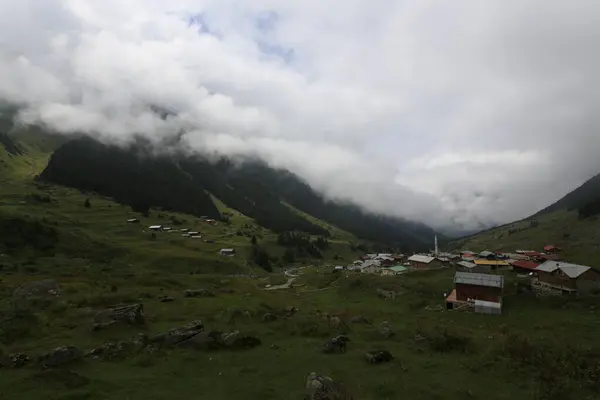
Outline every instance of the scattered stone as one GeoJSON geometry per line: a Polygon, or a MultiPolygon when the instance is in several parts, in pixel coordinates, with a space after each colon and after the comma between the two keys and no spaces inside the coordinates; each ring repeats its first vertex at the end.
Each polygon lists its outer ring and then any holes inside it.
{"type": "Polygon", "coordinates": [[[0,367],[16,368],[20,368],[24,366],[32,360],[24,353],[15,353],[5,357],[0,355],[0,367]]]}
{"type": "Polygon", "coordinates": [[[358,324],[370,324],[370,321],[365,317],[361,315],[355,315],[357,316],[353,316],[350,320],[351,323],[358,324]]]}
{"type": "Polygon", "coordinates": [[[322,351],[325,353],[333,353],[338,351],[343,353],[346,351],[347,343],[351,340],[347,336],[343,335],[339,335],[326,342],[323,347],[322,351]]]}
{"type": "Polygon", "coordinates": [[[392,354],[389,351],[385,350],[375,350],[377,351],[372,351],[365,353],[365,357],[368,363],[371,364],[377,364],[391,361],[393,358],[392,354]]]}
{"type": "Polygon", "coordinates": [[[207,289],[187,289],[189,290],[185,290],[184,295],[186,297],[214,297],[215,295],[214,293],[207,289]]]}
{"type": "Polygon", "coordinates": [[[134,304],[132,305],[126,305],[103,310],[97,313],[94,319],[94,323],[110,323],[111,321],[122,322],[131,325],[140,325],[145,323],[145,320],[143,310],[143,304],[134,304]]]}
{"type": "Polygon", "coordinates": [[[280,349],[279,348],[279,346],[275,344],[273,344],[269,347],[274,350],[280,349]]]}
{"type": "Polygon", "coordinates": [[[13,293],[13,297],[25,297],[48,296],[58,296],[60,293],[60,287],[57,281],[53,279],[45,279],[47,280],[36,281],[28,283],[15,290],[13,293]]]}
{"type": "Polygon", "coordinates": [[[178,343],[177,345],[183,347],[190,348],[198,350],[214,350],[220,347],[220,341],[223,333],[216,331],[204,331],[199,333],[184,341],[178,343]]]}
{"type": "Polygon", "coordinates": [[[38,358],[38,363],[43,369],[63,366],[80,360],[84,357],[81,351],[75,347],[71,346],[63,346],[55,349],[46,354],[43,355],[38,358]]]}
{"type": "Polygon", "coordinates": [[[395,300],[397,293],[393,291],[390,291],[379,288],[377,288],[376,291],[379,296],[385,299],[388,299],[395,300]]]}
{"type": "Polygon", "coordinates": [[[174,346],[189,339],[203,331],[203,325],[202,321],[198,320],[184,326],[172,329],[168,332],[157,335],[150,339],[150,343],[155,344],[169,346],[174,346]]]}
{"type": "Polygon", "coordinates": [[[108,342],[99,347],[93,349],[85,354],[85,356],[96,360],[101,360],[108,361],[124,359],[127,355],[139,352],[145,348],[149,342],[147,334],[140,333],[128,341],[108,342]]]}
{"type": "Polygon", "coordinates": [[[264,322],[271,322],[276,320],[279,318],[274,314],[271,313],[267,313],[263,315],[262,320],[264,322]]]}
{"type": "Polygon", "coordinates": [[[172,297],[166,296],[164,296],[159,298],[159,301],[165,303],[169,302],[173,302],[175,299],[172,297]]]}
{"type": "Polygon", "coordinates": [[[347,392],[343,386],[329,377],[321,376],[312,371],[307,378],[306,383],[307,399],[312,400],[353,400],[353,397],[347,392]]]}
{"type": "Polygon", "coordinates": [[[394,336],[395,334],[389,325],[388,321],[383,321],[382,323],[379,331],[381,335],[384,339],[388,339],[394,336]]]}

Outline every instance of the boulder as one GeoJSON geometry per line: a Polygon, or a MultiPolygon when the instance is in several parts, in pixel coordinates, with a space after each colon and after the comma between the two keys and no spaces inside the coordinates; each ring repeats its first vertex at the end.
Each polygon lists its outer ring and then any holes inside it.
{"type": "Polygon", "coordinates": [[[150,343],[159,345],[170,346],[174,346],[181,342],[183,342],[202,332],[203,330],[203,325],[202,321],[198,320],[191,323],[181,327],[174,328],[167,332],[155,336],[149,340],[150,343]]]}
{"type": "Polygon", "coordinates": [[[324,353],[345,352],[346,350],[347,344],[350,340],[346,335],[340,335],[333,338],[325,343],[322,350],[324,353]]]}
{"type": "Polygon", "coordinates": [[[376,350],[374,351],[370,351],[366,353],[365,352],[365,357],[368,363],[371,364],[377,364],[391,361],[393,358],[392,354],[389,351],[385,350],[376,350]]]}
{"type": "Polygon", "coordinates": [[[265,322],[271,322],[277,320],[278,318],[275,314],[269,313],[267,313],[262,316],[262,321],[265,322]]]}
{"type": "Polygon", "coordinates": [[[173,297],[165,296],[164,296],[159,298],[159,301],[164,303],[176,301],[175,300],[173,297]]]}
{"type": "Polygon", "coordinates": [[[24,366],[32,360],[24,353],[15,353],[8,356],[4,356],[0,355],[0,367],[15,368],[20,368],[24,366]]]}
{"type": "Polygon", "coordinates": [[[215,350],[221,346],[220,340],[221,342],[222,333],[217,331],[204,331],[199,333],[184,341],[177,343],[177,346],[199,350],[215,350]]]}
{"type": "Polygon", "coordinates": [[[38,281],[30,282],[20,287],[13,292],[13,297],[27,297],[50,296],[58,296],[60,293],[60,287],[57,281],[53,279],[47,279],[38,281]]]}
{"type": "Polygon", "coordinates": [[[286,315],[289,317],[294,315],[295,314],[299,311],[297,307],[293,306],[289,306],[291,307],[288,307],[284,310],[286,315]]]}
{"type": "Polygon", "coordinates": [[[343,386],[329,377],[321,376],[314,372],[313,372],[307,377],[306,384],[306,391],[307,395],[306,398],[310,400],[353,400],[353,397],[347,392],[343,386]]]}
{"type": "Polygon", "coordinates": [[[384,339],[388,339],[394,336],[395,334],[389,325],[389,323],[387,321],[383,321],[379,330],[379,331],[381,335],[384,339]]]}
{"type": "Polygon", "coordinates": [[[43,355],[38,358],[38,364],[43,368],[50,368],[63,366],[80,360],[83,358],[83,354],[80,350],[75,347],[71,346],[63,346],[55,349],[43,355]]]}
{"type": "Polygon", "coordinates": [[[131,305],[120,306],[100,311],[94,316],[94,323],[109,324],[112,322],[121,322],[130,325],[141,325],[145,323],[145,320],[143,310],[143,304],[135,304],[131,305]]]}
{"type": "Polygon", "coordinates": [[[93,349],[86,353],[85,356],[93,359],[106,361],[119,360],[126,358],[129,354],[138,353],[146,347],[149,341],[146,334],[140,333],[128,341],[108,342],[99,347],[93,349]]]}
{"type": "Polygon", "coordinates": [[[185,290],[184,295],[186,297],[214,297],[215,295],[213,292],[207,289],[187,289],[189,290],[185,290]]]}

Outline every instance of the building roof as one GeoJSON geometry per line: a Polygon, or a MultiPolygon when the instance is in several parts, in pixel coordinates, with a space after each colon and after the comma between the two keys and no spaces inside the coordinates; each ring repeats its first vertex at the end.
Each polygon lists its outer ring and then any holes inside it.
{"type": "Polygon", "coordinates": [[[412,261],[421,263],[425,263],[427,264],[431,262],[436,258],[434,257],[416,254],[408,258],[408,261],[412,261]]]}
{"type": "Polygon", "coordinates": [[[546,260],[557,261],[561,259],[561,256],[557,254],[543,254],[537,257],[542,260],[546,260]]]}
{"type": "Polygon", "coordinates": [[[591,269],[591,267],[587,266],[580,265],[557,261],[546,261],[537,267],[536,270],[550,273],[555,271],[559,269],[565,273],[569,278],[576,278],[591,269]]]}
{"type": "Polygon", "coordinates": [[[516,267],[530,270],[534,270],[540,265],[537,263],[532,261],[526,260],[515,260],[510,262],[510,264],[514,267],[516,267]]]}
{"type": "Polygon", "coordinates": [[[509,264],[507,261],[503,260],[493,260],[481,259],[477,259],[473,261],[476,265],[480,265],[499,266],[508,266],[509,264]]]}
{"type": "Polygon", "coordinates": [[[225,248],[220,250],[222,252],[232,252],[236,251],[232,248],[225,248]]]}
{"type": "Polygon", "coordinates": [[[162,225],[153,225],[149,226],[149,229],[161,229],[162,227],[162,225]]]}
{"type": "Polygon", "coordinates": [[[386,268],[388,270],[390,270],[396,272],[404,272],[408,270],[408,268],[404,266],[398,265],[396,266],[394,266],[386,268]]]}
{"type": "Polygon", "coordinates": [[[471,262],[465,261],[461,261],[456,264],[458,265],[467,268],[471,268],[476,267],[476,264],[475,264],[471,262]]]}
{"type": "Polygon", "coordinates": [[[486,257],[495,255],[496,254],[490,251],[485,250],[485,251],[480,252],[478,255],[481,257],[486,257]]]}
{"type": "Polygon", "coordinates": [[[539,252],[535,251],[525,251],[524,254],[528,256],[534,256],[532,257],[542,256],[543,254],[539,252]]]}
{"type": "Polygon", "coordinates": [[[559,248],[553,245],[547,245],[543,247],[544,251],[547,251],[558,250],[559,248]]]}
{"type": "Polygon", "coordinates": [[[504,283],[504,277],[501,275],[496,275],[480,273],[464,272],[456,272],[454,280],[454,283],[466,284],[470,285],[481,286],[489,287],[502,288],[504,283]]]}

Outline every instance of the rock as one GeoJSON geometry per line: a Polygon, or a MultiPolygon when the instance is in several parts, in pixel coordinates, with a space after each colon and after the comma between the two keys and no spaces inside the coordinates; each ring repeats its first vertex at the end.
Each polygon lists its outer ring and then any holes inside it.
{"type": "Polygon", "coordinates": [[[198,350],[212,350],[216,349],[220,347],[220,341],[223,333],[216,331],[204,331],[199,333],[184,341],[178,343],[177,346],[195,349],[198,350]]]}
{"type": "Polygon", "coordinates": [[[379,288],[377,288],[376,291],[379,296],[385,299],[388,299],[395,300],[397,293],[393,291],[390,291],[379,288]]]}
{"type": "Polygon", "coordinates": [[[149,341],[147,335],[143,333],[140,333],[128,341],[108,342],[99,347],[93,349],[86,353],[85,357],[104,360],[106,361],[119,360],[124,358],[130,354],[137,353],[143,350],[147,346],[149,341]]]}
{"type": "Polygon", "coordinates": [[[159,298],[159,302],[167,303],[168,302],[172,302],[176,300],[173,297],[165,296],[159,298]]]}
{"type": "Polygon", "coordinates": [[[382,338],[388,339],[394,336],[395,334],[392,330],[387,321],[382,322],[379,332],[384,337],[382,338]]]}
{"type": "Polygon", "coordinates": [[[84,357],[81,351],[75,347],[71,346],[63,346],[55,349],[48,353],[43,355],[38,358],[38,364],[43,368],[50,368],[63,366],[80,360],[84,357]]]}
{"type": "Polygon", "coordinates": [[[306,384],[307,399],[312,400],[353,400],[353,396],[349,395],[342,385],[336,382],[329,377],[321,376],[313,372],[307,377],[306,384]]]}
{"type": "Polygon", "coordinates": [[[392,354],[389,351],[385,350],[375,350],[377,351],[372,351],[365,353],[365,357],[368,363],[371,364],[377,364],[391,361],[393,358],[392,354]]]}
{"type": "Polygon", "coordinates": [[[269,313],[267,313],[262,316],[262,321],[265,322],[271,322],[277,320],[278,318],[275,314],[269,313]]]}
{"type": "Polygon", "coordinates": [[[169,346],[173,346],[185,341],[202,332],[203,330],[203,325],[202,321],[198,320],[184,326],[172,329],[169,331],[155,336],[149,340],[150,343],[155,344],[169,346]]]}
{"type": "Polygon", "coordinates": [[[365,317],[361,315],[355,315],[357,316],[353,316],[350,320],[351,323],[358,324],[370,324],[369,320],[365,317]]]}
{"type": "Polygon", "coordinates": [[[273,344],[269,347],[274,350],[280,349],[279,348],[279,346],[275,344],[273,344]]]}
{"type": "Polygon", "coordinates": [[[322,351],[325,353],[333,353],[338,351],[342,353],[346,351],[347,343],[351,340],[347,336],[343,335],[339,335],[326,342],[323,347],[322,351]]]}
{"type": "Polygon", "coordinates": [[[184,295],[186,297],[214,297],[215,295],[214,293],[207,289],[187,289],[189,290],[185,290],[184,295]]]}
{"type": "Polygon", "coordinates": [[[118,322],[114,320],[111,321],[99,323],[93,323],[92,326],[91,330],[94,331],[98,331],[105,330],[109,328],[114,325],[118,324],[118,322]]]}
{"type": "Polygon", "coordinates": [[[0,366],[11,368],[20,368],[24,366],[32,360],[24,353],[15,353],[8,356],[0,356],[0,366]]]}
{"type": "Polygon", "coordinates": [[[288,317],[292,316],[298,312],[299,311],[298,308],[294,306],[290,306],[285,309],[285,313],[288,317]]]}
{"type": "Polygon", "coordinates": [[[57,281],[53,279],[49,279],[45,280],[37,281],[27,283],[14,291],[13,294],[14,297],[25,297],[48,296],[58,296],[60,293],[60,289],[59,285],[57,281]]]}
{"type": "Polygon", "coordinates": [[[224,346],[228,347],[233,345],[238,338],[239,338],[240,334],[238,330],[236,330],[236,331],[228,333],[223,333],[221,337],[221,342],[224,346]]]}
{"type": "Polygon", "coordinates": [[[94,318],[94,323],[109,323],[113,321],[125,323],[131,325],[140,325],[145,323],[145,320],[143,310],[143,304],[134,304],[132,305],[128,305],[111,308],[98,312],[94,318]]]}
{"type": "Polygon", "coordinates": [[[233,349],[247,349],[251,348],[256,347],[262,344],[261,340],[253,336],[245,335],[238,335],[233,340],[229,339],[229,345],[226,344],[227,347],[233,349]]]}

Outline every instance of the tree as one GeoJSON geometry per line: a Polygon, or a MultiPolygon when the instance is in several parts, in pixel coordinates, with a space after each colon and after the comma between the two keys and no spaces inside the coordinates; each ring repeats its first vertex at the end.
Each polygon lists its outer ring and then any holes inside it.
{"type": "Polygon", "coordinates": [[[256,236],[252,236],[251,241],[252,245],[257,245],[257,240],[256,236]]]}
{"type": "Polygon", "coordinates": [[[283,261],[287,263],[294,263],[295,261],[295,254],[293,250],[288,248],[289,249],[286,249],[284,254],[283,257],[283,261]]]}
{"type": "Polygon", "coordinates": [[[252,262],[260,266],[267,271],[270,272],[272,271],[272,267],[270,263],[270,258],[267,252],[258,245],[253,245],[251,250],[250,257],[252,262]]]}
{"type": "Polygon", "coordinates": [[[84,203],[84,207],[87,208],[91,208],[91,203],[89,198],[86,198],[85,202],[84,203]]]}

